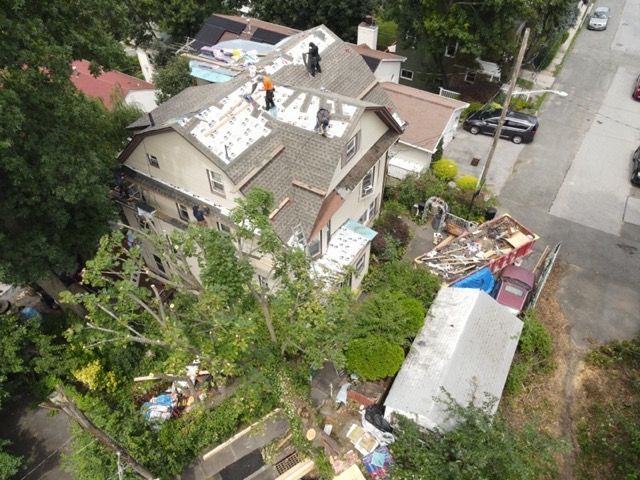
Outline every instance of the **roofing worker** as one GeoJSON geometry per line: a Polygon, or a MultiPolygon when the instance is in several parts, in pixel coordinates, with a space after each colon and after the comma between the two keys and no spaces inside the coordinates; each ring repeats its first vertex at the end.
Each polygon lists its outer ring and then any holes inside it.
{"type": "Polygon", "coordinates": [[[275,107],[274,96],[274,87],[270,77],[266,75],[257,75],[257,81],[253,85],[251,92],[251,96],[258,86],[258,82],[262,82],[265,93],[265,110],[269,110],[275,107]]]}
{"type": "Polygon", "coordinates": [[[320,108],[317,113],[317,121],[314,130],[326,137],[327,129],[329,126],[330,116],[330,112],[324,108],[320,108]]]}
{"type": "Polygon", "coordinates": [[[308,55],[310,72],[313,77],[317,73],[322,73],[320,65],[320,61],[321,59],[318,48],[316,44],[310,41],[309,46],[308,55]]]}

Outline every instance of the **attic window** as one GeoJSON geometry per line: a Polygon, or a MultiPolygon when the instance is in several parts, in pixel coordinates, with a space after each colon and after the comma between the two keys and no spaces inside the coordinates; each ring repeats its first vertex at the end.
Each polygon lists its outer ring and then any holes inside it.
{"type": "Polygon", "coordinates": [[[464,80],[465,82],[470,84],[474,84],[476,80],[477,72],[475,71],[467,71],[464,80]]]}
{"type": "Polygon", "coordinates": [[[147,157],[148,161],[149,164],[154,167],[159,168],[159,163],[157,157],[153,155],[147,153],[147,157]]]}
{"type": "Polygon", "coordinates": [[[357,151],[358,147],[358,144],[359,132],[351,138],[348,143],[346,147],[346,159],[349,160],[354,156],[357,151]]]}
{"type": "Polygon", "coordinates": [[[207,172],[211,191],[214,193],[224,194],[225,188],[224,190],[224,185],[222,175],[216,172],[207,169],[207,172]]]}
{"type": "Polygon", "coordinates": [[[412,81],[413,81],[414,77],[414,72],[410,70],[405,69],[401,69],[400,74],[400,78],[405,80],[412,81]]]}

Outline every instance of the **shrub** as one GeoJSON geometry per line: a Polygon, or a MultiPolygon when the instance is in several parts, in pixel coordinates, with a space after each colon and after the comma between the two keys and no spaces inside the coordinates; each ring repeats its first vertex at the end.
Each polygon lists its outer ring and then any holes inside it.
{"type": "Polygon", "coordinates": [[[508,376],[505,389],[510,395],[516,395],[535,375],[549,373],[554,367],[553,358],[552,360],[553,346],[552,337],[544,325],[536,319],[534,311],[529,310],[525,315],[523,328],[515,358],[508,376]]]}
{"type": "Polygon", "coordinates": [[[409,209],[415,204],[424,200],[424,194],[421,190],[418,180],[418,176],[414,174],[410,174],[405,177],[395,189],[393,196],[399,203],[409,209]]]}
{"type": "Polygon", "coordinates": [[[385,262],[398,260],[402,258],[405,249],[398,241],[390,235],[381,233],[374,238],[371,245],[371,252],[377,259],[377,260],[385,262]]]}
{"type": "Polygon", "coordinates": [[[465,191],[475,191],[477,185],[478,179],[471,175],[465,175],[456,179],[456,184],[459,189],[465,191]]]}
{"type": "Polygon", "coordinates": [[[432,164],[433,173],[436,177],[447,181],[451,180],[456,177],[458,171],[458,167],[456,163],[452,160],[446,159],[442,159],[432,164]]]}
{"type": "Polygon", "coordinates": [[[349,370],[355,373],[365,380],[379,380],[394,375],[400,368],[404,359],[404,351],[399,345],[395,345],[381,337],[375,336],[368,337],[354,340],[350,342],[345,353],[349,370]]]}
{"type": "Polygon", "coordinates": [[[483,103],[479,102],[471,102],[467,108],[461,113],[461,121],[462,121],[466,120],[469,116],[477,111],[478,111],[483,107],[483,103]]]}
{"type": "Polygon", "coordinates": [[[410,235],[409,227],[403,219],[397,215],[391,212],[384,212],[376,222],[376,223],[373,229],[382,234],[387,234],[389,235],[399,242],[400,245],[405,246],[409,243],[410,235]]]}
{"type": "Polygon", "coordinates": [[[428,309],[436,295],[440,287],[440,279],[425,269],[415,269],[411,263],[406,261],[393,261],[380,265],[373,265],[363,283],[364,290],[369,293],[375,293],[387,291],[398,292],[404,293],[408,297],[416,299],[421,302],[424,308],[428,309]]]}
{"type": "Polygon", "coordinates": [[[375,335],[386,339],[396,344],[410,344],[407,340],[415,337],[423,324],[426,310],[419,300],[411,298],[402,292],[387,290],[370,295],[361,305],[357,312],[357,321],[359,336],[375,335]]]}

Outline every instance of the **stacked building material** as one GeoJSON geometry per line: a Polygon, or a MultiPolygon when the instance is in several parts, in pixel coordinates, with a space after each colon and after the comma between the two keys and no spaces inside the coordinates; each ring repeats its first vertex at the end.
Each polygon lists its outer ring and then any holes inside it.
{"type": "Polygon", "coordinates": [[[532,251],[534,242],[539,238],[536,234],[527,229],[507,214],[480,225],[474,230],[456,237],[450,236],[430,251],[417,257],[415,261],[415,265],[429,268],[432,272],[440,277],[447,283],[452,283],[488,265],[494,273],[512,263],[515,259],[526,255],[532,251]]]}

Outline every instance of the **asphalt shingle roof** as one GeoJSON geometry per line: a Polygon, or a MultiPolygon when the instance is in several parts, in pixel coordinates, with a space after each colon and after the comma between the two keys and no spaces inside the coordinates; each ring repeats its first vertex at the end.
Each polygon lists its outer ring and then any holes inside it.
{"type": "MultiPolygon", "coordinates": [[[[257,69],[267,68],[281,57],[289,61],[271,75],[275,88],[275,100],[278,105],[279,89],[289,88],[300,94],[319,99],[321,105],[331,102],[336,106],[336,112],[341,112],[343,104],[356,111],[343,119],[351,125],[344,134],[325,137],[307,129],[298,127],[283,119],[255,110],[253,116],[261,115],[271,133],[258,139],[230,162],[223,161],[188,132],[192,123],[177,123],[212,106],[221,107],[221,100],[251,80],[249,71],[243,72],[228,82],[188,88],[161,105],[149,115],[144,116],[129,126],[141,135],[169,127],[177,131],[227,173],[234,183],[241,183],[242,193],[258,186],[273,192],[276,206],[285,199],[290,199],[273,219],[276,230],[284,241],[288,240],[296,226],[301,225],[306,235],[310,233],[326,196],[330,194],[328,188],[346,146],[352,134],[350,130],[368,108],[378,109],[392,105],[365,62],[357,52],[323,26],[294,35],[282,47],[272,52],[259,62],[257,69]],[[290,55],[291,50],[312,39],[314,35],[324,37],[330,44],[322,52],[322,72],[312,77],[301,62],[290,55]],[[301,183],[311,188],[302,188],[301,183]]],[[[381,148],[387,148],[398,137],[395,124],[384,136],[371,155],[365,155],[367,164],[376,154],[375,161],[383,152],[381,148]]],[[[363,167],[351,172],[343,187],[353,188],[368,169],[363,167]]],[[[379,112],[384,121],[389,122],[390,117],[379,112]]],[[[334,121],[338,121],[340,116],[335,114],[334,121]]]]}

